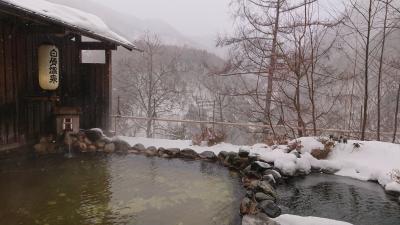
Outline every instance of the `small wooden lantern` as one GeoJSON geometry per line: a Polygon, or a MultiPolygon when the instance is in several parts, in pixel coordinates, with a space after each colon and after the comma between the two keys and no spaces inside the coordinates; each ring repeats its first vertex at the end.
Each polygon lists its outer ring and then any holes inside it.
{"type": "Polygon", "coordinates": [[[80,129],[80,119],[81,109],[78,107],[58,107],[54,109],[54,114],[56,118],[56,129],[57,135],[61,135],[65,132],[78,133],[80,129]]]}

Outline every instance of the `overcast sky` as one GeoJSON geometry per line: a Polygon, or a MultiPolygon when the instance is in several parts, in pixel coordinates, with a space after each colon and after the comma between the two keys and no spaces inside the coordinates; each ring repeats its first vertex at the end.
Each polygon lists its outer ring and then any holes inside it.
{"type": "MultiPolygon", "coordinates": [[[[141,19],[159,19],[167,22],[183,34],[187,36],[215,36],[219,33],[228,33],[233,30],[233,21],[229,4],[231,0],[93,0],[116,10],[131,14],[141,19]]],[[[321,7],[321,13],[325,15],[330,15],[334,14],[332,9],[338,10],[342,8],[344,0],[318,0],[321,7]]]]}
{"type": "Polygon", "coordinates": [[[207,36],[214,35],[219,32],[223,33],[231,29],[232,25],[231,15],[229,9],[229,4],[230,0],[95,0],[114,9],[129,13],[143,19],[160,19],[170,24],[183,33],[189,36],[207,36]]]}

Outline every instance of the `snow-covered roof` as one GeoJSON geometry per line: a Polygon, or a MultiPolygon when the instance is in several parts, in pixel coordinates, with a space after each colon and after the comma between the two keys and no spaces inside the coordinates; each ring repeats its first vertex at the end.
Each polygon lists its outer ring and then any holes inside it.
{"type": "Polygon", "coordinates": [[[120,45],[131,50],[137,49],[130,41],[111,30],[100,18],[95,15],[70,7],[64,5],[53,3],[43,0],[0,0],[1,9],[4,7],[11,7],[11,8],[37,18],[43,19],[68,28],[72,31],[78,32],[83,35],[96,39],[113,43],[120,45]]]}

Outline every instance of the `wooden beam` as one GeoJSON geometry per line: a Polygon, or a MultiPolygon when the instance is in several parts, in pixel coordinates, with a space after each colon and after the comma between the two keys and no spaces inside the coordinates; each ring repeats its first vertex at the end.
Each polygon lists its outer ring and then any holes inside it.
{"type": "MultiPolygon", "coordinates": [[[[83,43],[82,42],[82,36],[80,35],[75,35],[75,42],[79,44],[83,43]]],[[[82,60],[82,51],[79,51],[79,58],[78,60],[80,65],[83,61],[82,60]]]]}
{"type": "Polygon", "coordinates": [[[58,96],[28,96],[24,97],[24,101],[25,100],[28,102],[60,102],[60,97],[58,96]]]}
{"type": "Polygon", "coordinates": [[[21,149],[29,147],[32,147],[35,143],[35,141],[31,141],[27,142],[25,141],[21,141],[16,143],[10,144],[0,145],[0,153],[5,151],[9,151],[21,149]]]}
{"type": "Polygon", "coordinates": [[[115,50],[117,49],[117,45],[113,44],[110,44],[102,42],[81,42],[79,45],[79,49],[82,50],[115,50]]]}
{"type": "Polygon", "coordinates": [[[8,16],[1,16],[7,20],[9,20],[10,19],[10,15],[15,17],[11,19],[18,18],[21,19],[27,22],[28,21],[34,22],[40,24],[49,24],[40,19],[39,20],[37,16],[30,15],[26,12],[21,12],[21,9],[17,9],[9,6],[10,5],[6,5],[6,3],[0,2],[0,13],[7,15],[8,16]]]}
{"type": "Polygon", "coordinates": [[[30,25],[29,28],[29,32],[33,33],[42,34],[47,34],[62,35],[66,35],[67,33],[66,29],[64,27],[58,26],[44,26],[30,25]]]}

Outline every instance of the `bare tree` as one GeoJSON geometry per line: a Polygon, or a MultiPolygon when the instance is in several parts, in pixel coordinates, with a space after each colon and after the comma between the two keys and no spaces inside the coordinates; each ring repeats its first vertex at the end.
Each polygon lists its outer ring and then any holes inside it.
{"type": "MultiPolygon", "coordinates": [[[[394,48],[400,21],[399,17],[391,12],[400,12],[395,7],[396,0],[349,0],[344,14],[346,18],[344,25],[335,26],[340,22],[320,19],[319,6],[314,0],[291,1],[287,0],[231,0],[235,10],[237,28],[234,35],[220,39],[218,44],[231,46],[230,57],[226,62],[217,61],[225,66],[212,68],[207,63],[190,72],[192,81],[183,81],[182,70],[186,70],[193,64],[180,50],[174,51],[165,51],[166,47],[154,36],[148,35],[137,43],[145,51],[144,55],[128,57],[122,60],[119,67],[123,70],[118,78],[119,89],[127,95],[122,97],[122,111],[132,115],[150,118],[164,116],[184,117],[187,119],[221,121],[245,121],[267,124],[270,129],[242,129],[257,139],[266,134],[284,132],[294,136],[305,136],[311,130],[313,135],[320,135],[319,128],[347,129],[360,131],[361,139],[371,138],[366,131],[373,131],[373,135],[380,139],[392,139],[393,121],[395,125],[394,136],[397,132],[399,99],[393,104],[399,91],[392,72],[397,66],[387,62],[389,58],[397,59],[398,53],[394,48]],[[338,47],[339,40],[347,43],[345,47],[338,47]],[[396,116],[394,122],[392,114],[396,107],[396,116]],[[277,128],[276,124],[284,125],[283,129],[277,128]]],[[[135,124],[150,137],[170,129],[160,122],[155,123],[150,119],[145,122],[135,124]]],[[[177,127],[175,137],[181,137],[199,127],[177,127]]]]}
{"type": "Polygon", "coordinates": [[[387,33],[387,32],[388,10],[390,1],[386,0],[385,3],[385,12],[383,24],[383,31],[381,50],[379,62],[378,77],[378,81],[377,102],[377,140],[380,141],[381,137],[380,130],[381,132],[381,90],[383,63],[385,48],[387,33]]]}
{"type": "Polygon", "coordinates": [[[370,41],[372,25],[372,4],[373,0],[369,0],[368,12],[367,23],[367,31],[365,47],[365,60],[364,64],[365,68],[364,79],[365,84],[364,89],[365,89],[364,96],[363,114],[362,129],[361,140],[365,140],[365,133],[367,124],[368,114],[368,86],[368,82],[369,76],[368,78],[369,66],[370,46],[370,41]]]}
{"type": "Polygon", "coordinates": [[[379,2],[376,0],[369,0],[366,6],[362,3],[356,0],[349,0],[349,7],[346,11],[347,15],[346,25],[352,29],[358,36],[362,40],[364,52],[365,52],[364,57],[363,69],[364,83],[363,105],[361,127],[361,140],[365,140],[366,137],[365,134],[367,128],[368,118],[369,89],[369,83],[370,75],[369,77],[370,67],[370,60],[372,45],[372,32],[374,28],[374,20],[380,10],[378,6],[379,2]],[[361,24],[365,24],[365,26],[361,26],[361,24]]]}
{"type": "Polygon", "coordinates": [[[394,118],[394,129],[393,138],[392,142],[395,143],[397,134],[398,124],[399,105],[400,103],[400,84],[399,82],[398,89],[396,99],[396,108],[394,118]]]}
{"type": "MultiPolygon", "coordinates": [[[[252,98],[261,109],[262,116],[257,119],[266,124],[272,124],[272,118],[271,111],[272,107],[274,86],[273,84],[280,66],[279,60],[282,56],[278,46],[283,34],[291,32],[295,26],[302,26],[303,20],[295,20],[291,21],[287,19],[291,13],[313,3],[317,0],[306,0],[292,5],[290,1],[284,0],[273,0],[269,1],[259,0],[233,0],[231,4],[235,6],[239,27],[238,25],[235,37],[228,37],[220,40],[220,45],[233,45],[240,57],[235,56],[237,60],[235,61],[234,72],[228,71],[232,74],[241,75],[249,74],[258,76],[257,81],[257,90],[248,90],[255,95],[252,98]],[[261,87],[265,87],[265,94],[258,93],[261,87]]],[[[270,130],[274,131],[272,125],[270,130]]]]}
{"type": "Polygon", "coordinates": [[[147,34],[136,44],[145,52],[141,55],[128,57],[121,61],[120,65],[122,72],[118,78],[119,88],[124,94],[124,102],[128,105],[126,108],[133,112],[129,113],[143,115],[148,118],[145,127],[146,137],[153,137],[155,133],[154,123],[151,119],[163,114],[171,113],[175,109],[179,108],[181,100],[180,97],[184,90],[184,85],[178,75],[181,69],[178,64],[179,60],[179,56],[178,52],[166,51],[161,41],[156,35],[147,34]]]}
{"type": "MultiPolygon", "coordinates": [[[[308,1],[304,1],[304,5],[295,12],[290,15],[291,24],[296,24],[291,30],[282,36],[283,42],[278,44],[279,52],[287,70],[280,74],[278,85],[284,99],[287,98],[292,106],[286,109],[293,110],[296,116],[296,125],[298,128],[298,135],[302,136],[306,134],[306,129],[308,124],[312,124],[314,136],[317,132],[317,120],[327,112],[323,110],[317,111],[316,103],[317,87],[323,90],[326,85],[334,85],[331,78],[335,78],[336,74],[329,70],[323,61],[328,56],[336,40],[336,35],[334,29],[340,21],[326,21],[322,22],[318,17],[318,8],[311,4],[307,4],[308,1]]],[[[333,107],[328,107],[328,112],[333,107]]]]}

